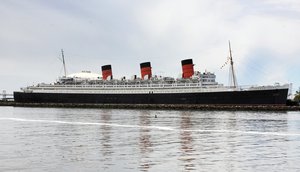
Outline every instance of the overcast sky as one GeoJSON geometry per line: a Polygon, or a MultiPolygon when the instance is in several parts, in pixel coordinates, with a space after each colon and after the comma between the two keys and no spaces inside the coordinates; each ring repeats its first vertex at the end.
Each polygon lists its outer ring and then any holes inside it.
{"type": "Polygon", "coordinates": [[[102,65],[111,64],[115,79],[123,76],[130,77],[135,74],[139,74],[139,63],[151,61],[153,74],[176,77],[181,74],[181,59],[193,58],[195,70],[216,72],[218,82],[228,85],[228,66],[222,69],[219,68],[226,62],[228,55],[228,40],[231,40],[236,71],[239,85],[272,85],[276,82],[285,83],[293,83],[294,91],[300,87],[300,0],[253,0],[249,1],[241,0],[157,0],[84,0],[29,0],[25,1],[15,0],[1,0],[0,5],[0,80],[0,89],[11,92],[25,86],[45,82],[54,82],[59,76],[63,75],[62,65],[60,59],[60,50],[64,48],[68,74],[88,70],[99,74],[102,65]]]}

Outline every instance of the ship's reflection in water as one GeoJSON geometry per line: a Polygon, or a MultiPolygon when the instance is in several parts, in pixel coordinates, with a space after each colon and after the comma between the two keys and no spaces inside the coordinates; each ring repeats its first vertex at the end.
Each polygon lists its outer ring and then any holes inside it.
{"type": "Polygon", "coordinates": [[[196,159],[194,155],[195,151],[193,144],[194,144],[193,141],[192,132],[189,130],[193,129],[193,125],[191,122],[191,113],[189,112],[182,112],[180,116],[180,145],[181,143],[180,149],[181,151],[179,159],[183,162],[184,169],[187,170],[195,170],[195,159],[196,159]]]}
{"type": "Polygon", "coordinates": [[[142,111],[139,116],[139,126],[144,126],[146,127],[141,127],[139,133],[140,131],[139,138],[139,145],[141,157],[140,162],[140,166],[139,168],[143,171],[148,171],[148,170],[151,166],[151,162],[149,158],[149,154],[153,151],[152,146],[150,130],[148,127],[151,125],[151,119],[150,112],[148,111],[142,111]]]}
{"type": "MultiPolygon", "coordinates": [[[[109,166],[113,165],[112,158],[113,150],[111,138],[112,133],[110,125],[101,125],[100,130],[101,128],[101,140],[100,138],[101,147],[100,151],[102,155],[102,157],[101,161],[105,162],[104,163],[103,165],[104,169],[110,168],[109,167],[109,166]]],[[[101,113],[101,118],[100,122],[105,124],[109,124],[111,121],[111,112],[108,110],[106,110],[101,113]]]]}
{"type": "Polygon", "coordinates": [[[141,110],[76,109],[19,108],[9,109],[2,108],[2,113],[0,119],[0,171],[140,171],[278,171],[300,171],[300,116],[299,112],[268,113],[262,112],[224,112],[141,110]]]}

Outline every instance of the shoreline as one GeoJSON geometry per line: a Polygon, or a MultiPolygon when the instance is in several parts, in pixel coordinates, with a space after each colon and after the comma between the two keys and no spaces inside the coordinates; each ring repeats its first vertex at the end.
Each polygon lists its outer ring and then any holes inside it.
{"type": "Polygon", "coordinates": [[[228,110],[235,111],[300,111],[300,106],[275,105],[214,105],[192,104],[88,104],[66,103],[20,103],[12,101],[0,101],[0,106],[26,107],[35,107],[58,108],[87,108],[110,109],[137,109],[166,110],[194,110],[207,111],[211,110],[218,111],[224,111],[228,110]]]}

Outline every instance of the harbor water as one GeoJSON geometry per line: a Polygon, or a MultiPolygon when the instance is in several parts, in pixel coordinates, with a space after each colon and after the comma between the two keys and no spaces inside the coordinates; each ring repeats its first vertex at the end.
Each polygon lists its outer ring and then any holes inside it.
{"type": "Polygon", "coordinates": [[[101,109],[59,108],[42,108],[0,107],[0,171],[141,171],[280,171],[300,171],[300,112],[258,112],[236,111],[203,111],[143,110],[101,109]]]}

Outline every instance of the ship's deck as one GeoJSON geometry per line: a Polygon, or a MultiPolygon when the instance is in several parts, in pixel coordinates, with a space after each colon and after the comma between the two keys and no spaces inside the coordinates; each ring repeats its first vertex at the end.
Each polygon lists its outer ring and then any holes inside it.
{"type": "Polygon", "coordinates": [[[77,93],[106,94],[110,93],[111,94],[143,94],[147,93],[151,94],[160,93],[189,93],[212,92],[222,92],[243,91],[266,90],[285,89],[290,88],[288,84],[280,86],[281,85],[269,86],[246,86],[232,87],[220,85],[202,85],[199,83],[175,83],[173,84],[121,84],[83,84],[65,85],[59,84],[55,85],[51,84],[39,84],[35,86],[31,86],[21,89],[25,92],[48,93],[77,93]]]}

